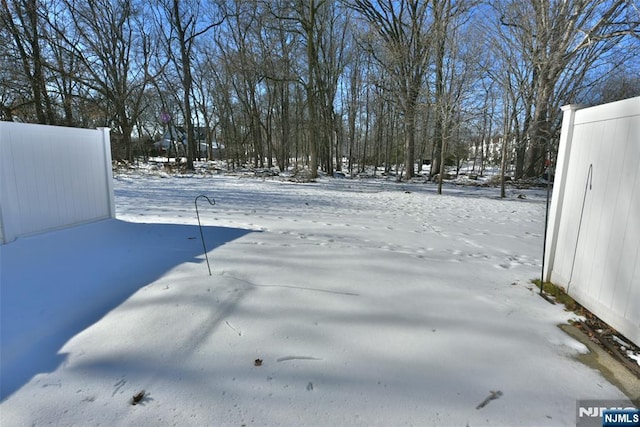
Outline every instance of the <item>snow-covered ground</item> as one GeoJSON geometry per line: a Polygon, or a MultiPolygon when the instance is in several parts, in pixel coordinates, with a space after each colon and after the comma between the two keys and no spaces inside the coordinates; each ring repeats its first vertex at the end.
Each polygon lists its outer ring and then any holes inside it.
{"type": "Polygon", "coordinates": [[[540,275],[545,193],[539,190],[511,190],[507,200],[497,199],[498,189],[450,186],[438,197],[433,184],[403,184],[374,180],[325,179],[306,184],[225,176],[166,177],[117,174],[115,184],[117,219],[21,239],[1,247],[1,426],[52,425],[210,426],[307,425],[534,426],[575,425],[576,399],[619,399],[625,396],[595,371],[572,358],[587,349],[555,326],[574,316],[540,298],[530,281],[540,275]],[[215,198],[217,205],[199,204],[212,275],[208,274],[193,203],[199,193],[215,198]],[[144,390],[141,402],[132,406],[132,397],[144,390]],[[497,398],[479,407],[491,395],[497,398]]]}

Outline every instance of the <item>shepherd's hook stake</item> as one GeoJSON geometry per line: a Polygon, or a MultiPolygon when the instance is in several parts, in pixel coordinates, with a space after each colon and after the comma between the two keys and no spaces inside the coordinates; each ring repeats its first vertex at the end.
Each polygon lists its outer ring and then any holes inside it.
{"type": "Polygon", "coordinates": [[[200,195],[196,197],[194,202],[198,221],[199,229],[206,261],[210,277],[212,275],[210,267],[208,258],[207,251],[201,225],[198,208],[198,204],[197,203],[199,198],[204,198],[208,201],[211,206],[215,205],[215,200],[208,197],[204,195],[200,195]]]}

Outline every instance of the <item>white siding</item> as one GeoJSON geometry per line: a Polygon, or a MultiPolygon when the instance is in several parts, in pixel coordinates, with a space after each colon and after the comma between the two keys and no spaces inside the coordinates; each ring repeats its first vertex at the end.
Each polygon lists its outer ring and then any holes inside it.
{"type": "Polygon", "coordinates": [[[553,198],[551,205],[545,274],[546,279],[566,288],[571,296],[640,346],[640,97],[584,109],[565,107],[553,198]]]}
{"type": "Polygon", "coordinates": [[[6,122],[0,122],[0,243],[7,243],[19,237],[97,220],[114,217],[114,210],[109,133],[108,129],[92,130],[6,122]]]}

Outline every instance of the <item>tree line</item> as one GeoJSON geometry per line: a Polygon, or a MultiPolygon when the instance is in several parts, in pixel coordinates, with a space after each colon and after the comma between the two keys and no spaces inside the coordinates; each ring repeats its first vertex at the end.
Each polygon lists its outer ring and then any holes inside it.
{"type": "Polygon", "coordinates": [[[133,161],[137,142],[159,137],[169,125],[184,127],[187,136],[186,167],[192,169],[199,152],[195,129],[206,129],[207,143],[223,143],[230,167],[305,167],[313,178],[321,170],[329,174],[347,167],[351,173],[366,172],[373,165],[411,180],[423,163],[430,163],[432,176],[443,172],[446,165],[471,161],[480,175],[489,164],[512,168],[515,179],[543,175],[550,151],[552,158],[560,127],[559,106],[570,103],[592,104],[640,95],[640,6],[636,0],[163,0],[0,0],[0,119],[81,127],[107,126],[125,149],[121,157],[133,161]]]}

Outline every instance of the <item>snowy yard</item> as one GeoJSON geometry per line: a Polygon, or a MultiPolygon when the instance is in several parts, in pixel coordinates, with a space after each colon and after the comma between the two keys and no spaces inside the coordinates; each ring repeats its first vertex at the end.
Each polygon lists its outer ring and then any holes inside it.
{"type": "Polygon", "coordinates": [[[625,396],[596,372],[571,358],[587,349],[555,326],[574,316],[540,298],[529,282],[540,275],[544,213],[544,190],[510,191],[508,200],[497,199],[498,190],[448,186],[440,197],[432,184],[400,184],[392,182],[324,179],[306,184],[218,175],[183,178],[120,174],[115,179],[117,219],[17,240],[1,247],[2,397],[0,421],[3,426],[44,425],[218,426],[301,425],[540,426],[575,425],[576,399],[619,399],[625,396]],[[217,206],[199,205],[213,276],[208,276],[193,203],[200,193],[216,198],[217,206]],[[130,404],[133,396],[146,391],[138,405],[130,404]],[[496,399],[478,407],[493,391],[496,399]]]}

